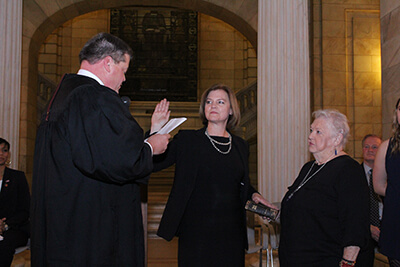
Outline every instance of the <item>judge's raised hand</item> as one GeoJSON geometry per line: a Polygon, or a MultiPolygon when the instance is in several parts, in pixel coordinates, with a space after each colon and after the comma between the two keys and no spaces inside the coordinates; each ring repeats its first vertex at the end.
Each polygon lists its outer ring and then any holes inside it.
{"type": "Polygon", "coordinates": [[[153,149],[153,155],[158,155],[164,153],[167,148],[168,143],[171,136],[168,134],[157,134],[150,136],[147,140],[148,144],[149,142],[153,149]]]}
{"type": "Polygon", "coordinates": [[[152,134],[159,131],[162,127],[168,120],[170,115],[169,104],[171,103],[165,99],[163,99],[157,104],[155,109],[152,115],[151,121],[151,125],[150,134],[152,134]]]}

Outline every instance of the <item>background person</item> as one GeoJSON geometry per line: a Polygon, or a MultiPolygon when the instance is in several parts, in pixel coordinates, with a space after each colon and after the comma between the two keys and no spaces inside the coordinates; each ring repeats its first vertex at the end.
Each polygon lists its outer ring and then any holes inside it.
{"type": "Polygon", "coordinates": [[[81,65],[78,74],[69,74],[65,76],[51,101],[38,129],[35,149],[32,194],[32,266],[144,266],[144,241],[140,201],[139,183],[145,183],[153,167],[152,155],[163,153],[167,146],[169,135],[153,135],[144,142],[143,131],[122,101],[118,94],[120,86],[124,81],[132,53],[128,45],[120,39],[107,33],[99,33],[86,43],[79,54],[81,65]]]}
{"type": "Polygon", "coordinates": [[[375,254],[375,250],[377,249],[380,232],[380,222],[382,217],[383,205],[381,197],[377,194],[374,191],[372,179],[372,172],[377,151],[381,143],[381,139],[377,136],[372,134],[369,134],[364,137],[362,141],[363,155],[363,161],[361,164],[364,170],[365,176],[369,186],[370,194],[369,203],[370,201],[370,226],[371,236],[369,240],[368,245],[362,253],[366,253],[365,256],[365,262],[358,261],[359,266],[373,266],[375,254]]]}
{"type": "Polygon", "coordinates": [[[29,214],[30,198],[29,187],[24,172],[8,168],[5,163],[9,160],[9,155],[10,144],[4,139],[0,137],[0,235],[4,238],[0,242],[0,266],[5,267],[11,265],[14,256],[15,250],[18,247],[26,245],[29,237],[29,214]]]}
{"type": "Polygon", "coordinates": [[[400,123],[400,99],[398,99],[395,108],[392,126],[393,130],[393,134],[391,138],[384,141],[378,149],[373,171],[373,180],[375,192],[380,195],[384,196],[384,204],[383,215],[381,225],[381,231],[379,240],[380,252],[388,257],[389,259],[390,266],[400,266],[400,123]]]}
{"type": "Polygon", "coordinates": [[[244,266],[245,254],[245,249],[247,245],[245,202],[249,199],[271,206],[250,184],[248,173],[248,160],[249,152],[247,143],[239,137],[232,134],[231,130],[239,124],[240,112],[234,92],[227,85],[218,84],[206,90],[202,96],[200,106],[200,116],[205,127],[198,130],[181,130],[170,143],[165,153],[154,157],[156,171],[163,169],[175,164],[175,176],[173,185],[157,234],[169,241],[175,236],[179,236],[178,255],[178,266],[244,266]]]}
{"type": "Polygon", "coordinates": [[[335,110],[319,110],[312,113],[315,119],[311,125],[308,140],[309,151],[313,154],[315,159],[305,164],[300,171],[299,175],[286,193],[281,204],[281,230],[279,252],[280,266],[284,267],[317,266],[331,267],[342,266],[353,266],[357,258],[360,248],[365,245],[369,237],[369,198],[368,187],[359,163],[346,154],[343,150],[345,146],[349,132],[349,128],[346,116],[335,110]]]}

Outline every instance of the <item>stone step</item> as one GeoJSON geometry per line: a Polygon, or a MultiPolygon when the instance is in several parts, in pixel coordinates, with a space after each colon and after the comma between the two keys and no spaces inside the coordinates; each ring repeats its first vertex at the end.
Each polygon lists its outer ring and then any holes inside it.
{"type": "Polygon", "coordinates": [[[149,187],[149,192],[153,193],[164,192],[168,193],[168,195],[171,190],[172,186],[173,185],[159,185],[157,186],[153,186],[149,187]]]}
{"type": "Polygon", "coordinates": [[[148,186],[151,187],[151,186],[166,185],[172,185],[173,183],[173,177],[169,177],[167,178],[163,177],[163,178],[150,177],[148,186]]]}
{"type": "Polygon", "coordinates": [[[148,201],[149,205],[166,204],[167,201],[169,196],[169,192],[168,194],[162,195],[155,195],[153,194],[148,196],[148,201]]]}
{"type": "Polygon", "coordinates": [[[147,189],[147,232],[148,238],[159,238],[156,234],[163,213],[173,184],[174,170],[174,166],[160,172],[154,173],[151,175],[147,189]]]}

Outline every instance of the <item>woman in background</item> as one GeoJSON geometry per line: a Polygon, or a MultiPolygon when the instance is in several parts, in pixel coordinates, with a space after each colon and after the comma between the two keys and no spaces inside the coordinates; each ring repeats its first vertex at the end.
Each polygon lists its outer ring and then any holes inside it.
{"type": "Polygon", "coordinates": [[[305,164],[302,168],[297,178],[284,197],[281,204],[281,230],[279,251],[280,267],[291,267],[316,266],[320,267],[357,266],[356,261],[361,248],[365,245],[370,235],[369,226],[369,191],[364,172],[359,163],[346,154],[343,150],[345,146],[349,132],[349,128],[346,116],[335,110],[319,110],[313,113],[315,119],[311,125],[308,140],[309,151],[313,154],[315,159],[305,164]]]}
{"type": "MultiPolygon", "coordinates": [[[[163,169],[176,163],[174,182],[157,234],[169,241],[175,236],[179,236],[178,262],[179,266],[209,266],[244,266],[245,252],[247,245],[245,202],[250,199],[272,207],[250,184],[248,165],[249,152],[247,143],[241,138],[230,132],[239,124],[240,112],[234,92],[228,87],[219,83],[205,91],[201,98],[200,111],[200,116],[205,127],[198,130],[181,130],[168,145],[168,149],[164,154],[154,157],[155,171],[163,169]]],[[[157,114],[160,107],[156,107],[155,114],[157,114]]]]}
{"type": "Polygon", "coordinates": [[[400,123],[400,99],[398,99],[395,108],[392,126],[393,130],[393,134],[391,138],[383,142],[379,147],[374,164],[373,173],[373,179],[374,189],[377,194],[384,196],[384,204],[383,215],[381,225],[381,232],[379,240],[380,252],[389,258],[390,267],[396,266],[400,266],[400,123]]]}
{"type": "Polygon", "coordinates": [[[6,166],[7,162],[9,159],[9,152],[10,144],[4,139],[0,137],[0,235],[4,238],[0,243],[0,266],[10,266],[16,249],[18,247],[26,245],[29,237],[29,219],[30,197],[29,189],[25,174],[21,171],[11,169],[6,166]]]}

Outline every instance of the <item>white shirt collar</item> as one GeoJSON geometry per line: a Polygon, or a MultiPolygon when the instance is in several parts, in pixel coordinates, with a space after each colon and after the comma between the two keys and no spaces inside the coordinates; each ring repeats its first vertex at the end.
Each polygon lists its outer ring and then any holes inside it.
{"type": "Polygon", "coordinates": [[[365,164],[365,161],[363,164],[364,169],[366,174],[368,174],[368,173],[372,168],[365,164]]]}
{"type": "Polygon", "coordinates": [[[98,83],[104,86],[104,84],[96,75],[91,72],[87,70],[81,69],[80,68],[77,74],[80,75],[88,77],[95,79],[98,83]]]}

